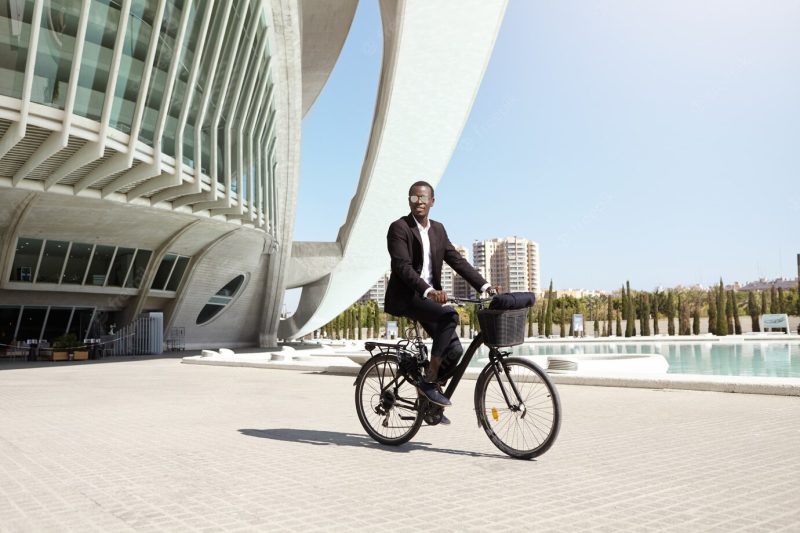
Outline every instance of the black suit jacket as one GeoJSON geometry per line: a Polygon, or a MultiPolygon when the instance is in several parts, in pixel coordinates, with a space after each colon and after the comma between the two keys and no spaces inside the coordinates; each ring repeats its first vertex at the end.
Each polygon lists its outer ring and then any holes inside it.
{"type": "MultiPolygon", "coordinates": [[[[396,315],[402,314],[414,297],[421,298],[429,286],[420,276],[423,263],[423,247],[418,227],[413,215],[410,214],[397,220],[390,225],[387,236],[388,249],[391,259],[391,274],[385,296],[385,312],[396,315]]],[[[431,252],[432,281],[434,290],[441,290],[441,272],[444,261],[449,265],[471,285],[477,290],[481,289],[487,282],[466,259],[462,257],[450,242],[444,227],[441,223],[431,220],[428,232],[431,252]]]]}

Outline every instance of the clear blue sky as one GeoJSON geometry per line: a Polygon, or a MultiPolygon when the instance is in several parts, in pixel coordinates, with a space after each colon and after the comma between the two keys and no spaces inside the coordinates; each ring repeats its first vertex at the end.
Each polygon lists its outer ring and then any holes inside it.
{"type": "MultiPolygon", "coordinates": [[[[539,242],[544,283],[553,278],[556,288],[616,289],[628,278],[635,289],[703,283],[796,276],[796,254],[800,252],[800,3],[792,1],[607,1],[595,2],[510,0],[491,61],[460,143],[436,191],[437,202],[430,215],[445,224],[452,241],[471,248],[472,240],[517,235],[539,242]],[[478,218],[467,208],[480,205],[487,207],[478,218]]],[[[302,162],[295,239],[334,241],[356,187],[370,129],[380,66],[382,40],[377,0],[361,0],[346,46],[326,87],[303,124],[302,162]]]]}

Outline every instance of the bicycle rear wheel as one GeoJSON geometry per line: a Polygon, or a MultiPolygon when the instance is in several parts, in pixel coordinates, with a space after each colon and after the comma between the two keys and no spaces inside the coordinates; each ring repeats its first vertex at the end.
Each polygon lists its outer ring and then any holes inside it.
{"type": "Polygon", "coordinates": [[[476,384],[475,399],[475,408],[482,426],[490,439],[501,451],[515,458],[528,459],[544,454],[554,443],[560,428],[560,402],[556,389],[545,372],[532,362],[517,358],[507,358],[502,363],[506,371],[495,373],[491,364],[485,367],[476,384]],[[514,386],[519,393],[520,403],[514,391],[514,386]]]}
{"type": "Polygon", "coordinates": [[[417,388],[407,381],[406,377],[401,373],[397,357],[393,355],[378,355],[368,360],[364,365],[356,380],[355,400],[357,413],[362,426],[373,439],[385,445],[400,445],[410,440],[419,430],[423,420],[420,410],[421,399],[417,388]]]}

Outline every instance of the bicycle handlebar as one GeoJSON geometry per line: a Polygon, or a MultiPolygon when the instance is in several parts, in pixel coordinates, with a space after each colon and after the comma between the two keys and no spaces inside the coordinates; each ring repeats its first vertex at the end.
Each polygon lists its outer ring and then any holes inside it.
{"type": "Polygon", "coordinates": [[[485,298],[474,299],[466,298],[460,298],[450,297],[448,299],[448,303],[452,303],[457,305],[461,305],[469,303],[483,305],[488,303],[492,301],[493,297],[485,298]]]}

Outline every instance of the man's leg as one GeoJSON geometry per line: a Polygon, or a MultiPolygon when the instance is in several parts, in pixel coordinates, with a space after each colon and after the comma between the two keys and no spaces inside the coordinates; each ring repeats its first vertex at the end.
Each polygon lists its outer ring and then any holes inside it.
{"type": "Polygon", "coordinates": [[[433,341],[431,352],[431,365],[428,373],[435,377],[438,373],[443,358],[450,349],[459,321],[457,312],[451,307],[438,304],[429,299],[415,298],[405,315],[418,321],[431,337],[433,341]]]}
{"type": "Polygon", "coordinates": [[[429,368],[425,378],[427,384],[423,384],[420,388],[429,400],[440,405],[450,405],[450,401],[438,390],[436,383],[443,358],[450,346],[458,324],[458,313],[450,307],[443,306],[428,299],[415,298],[403,314],[408,317],[419,321],[423,327],[433,339],[429,368]]]}

